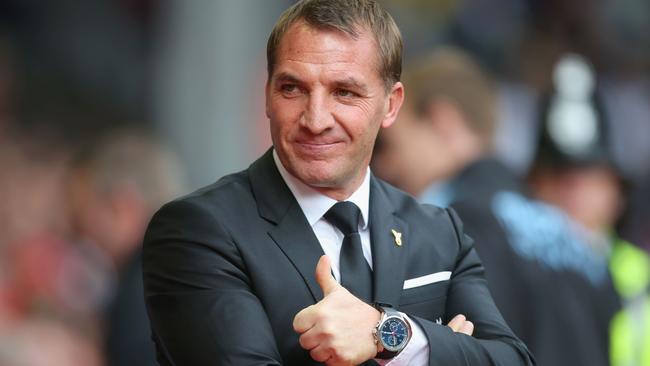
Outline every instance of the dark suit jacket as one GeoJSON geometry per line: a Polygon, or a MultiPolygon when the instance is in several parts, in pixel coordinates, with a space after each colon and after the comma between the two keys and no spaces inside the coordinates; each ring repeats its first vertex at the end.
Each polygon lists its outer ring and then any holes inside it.
{"type": "MultiPolygon", "coordinates": [[[[321,300],[323,296],[314,275],[317,262],[323,251],[300,207],[281,177],[269,151],[245,171],[224,177],[214,184],[164,206],[152,219],[144,240],[144,279],[146,300],[160,365],[190,366],[215,365],[317,365],[301,347],[292,326],[293,318],[300,310],[321,300]]],[[[409,196],[372,176],[370,187],[370,232],[373,254],[374,298],[376,302],[391,304],[414,319],[424,330],[430,344],[430,365],[533,365],[532,358],[524,344],[515,337],[503,320],[488,291],[481,263],[473,248],[471,239],[463,234],[460,221],[452,211],[421,205],[409,196]],[[444,325],[459,312],[475,323],[474,337],[453,333],[448,327],[434,323],[440,317],[444,325]],[[403,281],[441,271],[452,271],[451,280],[403,290],[403,281]],[[403,245],[397,247],[390,229],[401,232],[403,245]]]]}

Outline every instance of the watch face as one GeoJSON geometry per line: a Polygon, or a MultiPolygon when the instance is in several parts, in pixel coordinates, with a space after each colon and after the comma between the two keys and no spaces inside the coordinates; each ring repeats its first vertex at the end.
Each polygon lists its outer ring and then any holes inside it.
{"type": "Polygon", "coordinates": [[[383,347],[390,351],[400,351],[404,346],[408,340],[409,335],[407,326],[403,320],[395,317],[390,317],[381,326],[380,330],[383,347]]]}

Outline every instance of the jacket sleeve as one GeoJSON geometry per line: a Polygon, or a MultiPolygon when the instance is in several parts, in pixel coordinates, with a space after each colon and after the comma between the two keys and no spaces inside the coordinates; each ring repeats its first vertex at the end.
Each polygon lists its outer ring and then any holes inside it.
{"type": "Polygon", "coordinates": [[[489,292],[484,275],[484,269],[473,247],[473,240],[463,233],[461,221],[452,209],[447,209],[457,235],[459,249],[447,296],[446,312],[450,318],[458,314],[463,314],[476,325],[473,336],[453,332],[449,327],[435,324],[428,320],[416,317],[415,320],[426,333],[429,343],[429,365],[461,366],[480,365],[535,365],[534,359],[524,344],[512,332],[504,321],[489,292]]]}
{"type": "Polygon", "coordinates": [[[214,365],[281,365],[281,357],[276,344],[269,320],[261,303],[251,290],[251,286],[243,260],[227,231],[214,215],[213,211],[203,207],[199,201],[179,200],[167,204],[155,214],[150,223],[144,238],[143,271],[145,298],[160,365],[189,366],[214,365]]]}

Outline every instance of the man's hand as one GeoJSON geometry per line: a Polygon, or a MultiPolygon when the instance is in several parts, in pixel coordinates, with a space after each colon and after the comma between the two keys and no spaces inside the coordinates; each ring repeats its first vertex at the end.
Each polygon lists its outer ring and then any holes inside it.
{"type": "Polygon", "coordinates": [[[459,314],[454,317],[449,323],[448,325],[454,332],[461,333],[465,334],[469,336],[472,336],[474,330],[474,326],[472,322],[466,319],[465,315],[459,314]]]}
{"type": "Polygon", "coordinates": [[[299,339],[300,345],[309,352],[314,361],[323,362],[327,365],[358,365],[374,357],[378,350],[372,334],[373,330],[380,318],[379,311],[354,296],[337,282],[331,273],[330,262],[328,256],[321,256],[316,268],[316,279],[323,291],[325,297],[321,301],[302,310],[295,316],[293,324],[294,330],[301,335],[299,339]]]}

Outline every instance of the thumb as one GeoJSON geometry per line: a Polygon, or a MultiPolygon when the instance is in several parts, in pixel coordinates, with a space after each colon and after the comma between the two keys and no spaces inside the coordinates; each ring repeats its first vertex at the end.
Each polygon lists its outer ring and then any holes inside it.
{"type": "Polygon", "coordinates": [[[338,283],[331,273],[331,269],[330,260],[326,254],[320,257],[317,265],[315,274],[316,280],[323,291],[325,297],[339,287],[338,283]]]}

